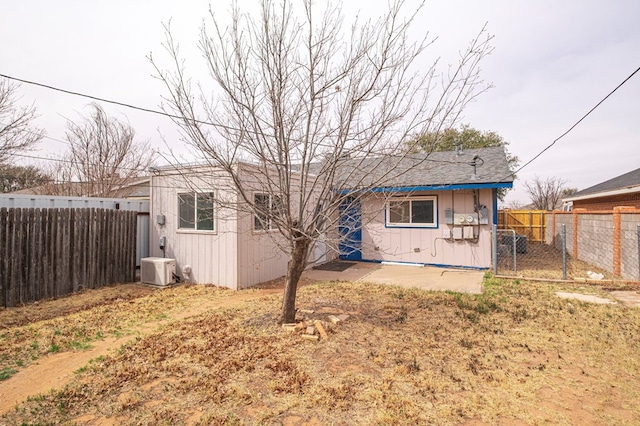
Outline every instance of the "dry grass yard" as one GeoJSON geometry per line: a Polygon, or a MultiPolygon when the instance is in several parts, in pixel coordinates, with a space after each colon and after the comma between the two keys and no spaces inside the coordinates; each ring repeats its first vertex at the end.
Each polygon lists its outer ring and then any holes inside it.
{"type": "Polygon", "coordinates": [[[640,425],[640,309],[620,305],[598,305],[557,298],[554,291],[581,291],[607,297],[607,293],[597,288],[487,279],[483,295],[428,292],[361,283],[336,282],[306,285],[299,290],[298,304],[307,326],[319,319],[328,335],[317,342],[301,338],[303,330],[288,331],[276,324],[281,296],[272,289],[236,293],[205,286],[183,286],[163,291],[131,290],[118,297],[106,291],[104,299],[78,306],[81,295],[17,309],[33,313],[28,322],[17,319],[14,310],[0,311],[0,369],[8,378],[0,382],[0,399],[10,383],[55,355],[73,357],[106,339],[128,335],[128,342],[77,367],[66,385],[14,405],[0,418],[0,425],[70,424],[93,425],[270,425],[420,425],[532,425],[553,424],[582,425],[640,425]],[[333,325],[329,316],[348,315],[345,320],[333,325]],[[76,299],[73,310],[63,307],[76,299]]]}

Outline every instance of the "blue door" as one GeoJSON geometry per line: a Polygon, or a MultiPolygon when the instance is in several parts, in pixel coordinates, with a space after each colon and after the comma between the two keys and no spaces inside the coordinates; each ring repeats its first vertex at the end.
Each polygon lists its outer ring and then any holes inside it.
{"type": "Polygon", "coordinates": [[[360,200],[352,197],[347,197],[340,203],[339,210],[340,217],[339,220],[339,228],[340,240],[339,247],[340,253],[339,258],[343,260],[351,260],[356,261],[362,259],[362,238],[361,205],[360,200]]]}

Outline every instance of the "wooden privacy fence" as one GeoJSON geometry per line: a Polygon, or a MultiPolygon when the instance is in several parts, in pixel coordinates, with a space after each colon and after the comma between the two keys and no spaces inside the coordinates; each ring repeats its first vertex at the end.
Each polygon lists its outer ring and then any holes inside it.
{"type": "Polygon", "coordinates": [[[109,284],[131,282],[135,281],[136,259],[137,212],[88,208],[70,209],[40,209],[0,208],[0,306],[9,307],[32,301],[56,297],[75,292],[83,288],[97,288],[109,284]]]}
{"type": "Polygon", "coordinates": [[[498,211],[498,227],[501,229],[510,229],[521,235],[525,235],[530,242],[545,242],[546,220],[547,211],[541,210],[518,210],[504,209],[498,211]]]}

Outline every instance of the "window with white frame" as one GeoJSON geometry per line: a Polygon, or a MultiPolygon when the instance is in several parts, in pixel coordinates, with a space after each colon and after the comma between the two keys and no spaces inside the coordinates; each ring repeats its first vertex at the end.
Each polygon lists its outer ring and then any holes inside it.
{"type": "Polygon", "coordinates": [[[437,196],[417,196],[411,197],[392,199],[387,202],[386,211],[386,225],[392,227],[437,227],[437,196]]]}
{"type": "Polygon", "coordinates": [[[178,193],[178,228],[188,230],[198,230],[215,231],[214,220],[214,196],[213,192],[193,193],[178,193]]]}
{"type": "Polygon", "coordinates": [[[275,217],[280,216],[282,213],[283,206],[281,197],[276,195],[260,193],[255,193],[254,198],[255,213],[254,216],[254,230],[259,231],[265,231],[277,228],[273,220],[275,217]]]}

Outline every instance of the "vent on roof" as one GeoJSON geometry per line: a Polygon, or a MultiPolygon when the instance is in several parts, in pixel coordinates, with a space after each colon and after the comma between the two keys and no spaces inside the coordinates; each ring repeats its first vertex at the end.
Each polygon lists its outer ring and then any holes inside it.
{"type": "Polygon", "coordinates": [[[478,180],[477,169],[478,166],[482,166],[484,164],[484,160],[478,155],[475,155],[472,160],[469,164],[473,167],[473,172],[470,179],[473,180],[478,180]]]}

